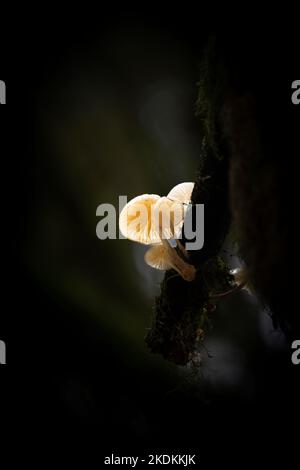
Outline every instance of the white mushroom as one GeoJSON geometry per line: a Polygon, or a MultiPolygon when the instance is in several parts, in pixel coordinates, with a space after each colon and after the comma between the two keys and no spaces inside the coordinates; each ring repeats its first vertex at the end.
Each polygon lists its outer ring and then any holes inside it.
{"type": "Polygon", "coordinates": [[[163,245],[155,246],[149,249],[145,255],[145,260],[147,264],[156,269],[167,270],[172,268],[178,272],[186,281],[191,281],[195,279],[196,271],[195,267],[186,262],[169,243],[168,240],[175,238],[181,253],[187,257],[187,254],[183,246],[178,239],[180,237],[186,211],[191,198],[191,195],[194,187],[194,183],[181,183],[173,188],[169,193],[167,197],[160,198],[155,204],[153,208],[156,229],[160,234],[163,245]]]}
{"type": "Polygon", "coordinates": [[[194,183],[188,182],[184,183],[180,183],[173,188],[166,197],[160,198],[156,203],[153,209],[155,220],[155,224],[164,239],[180,238],[185,216],[194,186],[194,183]]]}
{"type": "Polygon", "coordinates": [[[157,231],[162,239],[167,239],[167,240],[180,238],[186,210],[184,205],[180,202],[175,201],[166,197],[161,197],[155,204],[153,208],[154,223],[157,231]]]}
{"type": "Polygon", "coordinates": [[[163,240],[163,245],[153,246],[146,252],[145,256],[145,260],[147,264],[156,269],[167,270],[172,268],[177,271],[184,280],[189,281],[194,281],[196,274],[196,270],[194,266],[189,264],[179,256],[175,249],[171,247],[167,240],[163,240]]]}
{"type": "MultiPolygon", "coordinates": [[[[180,256],[175,249],[170,246],[168,240],[180,237],[186,211],[194,185],[194,183],[181,183],[173,188],[170,192],[167,197],[146,194],[135,198],[128,202],[121,212],[119,219],[120,230],[125,237],[131,240],[148,245],[157,245],[150,248],[145,255],[145,260],[147,264],[156,269],[167,270],[172,268],[178,272],[186,281],[190,281],[194,280],[196,273],[195,267],[191,265],[180,256]]],[[[177,243],[183,255],[187,258],[187,254],[182,244],[177,239],[177,243]]]]}
{"type": "Polygon", "coordinates": [[[152,194],[143,194],[145,195],[138,196],[128,202],[121,212],[119,218],[119,225],[121,233],[128,239],[147,245],[161,243],[161,240],[158,232],[153,222],[153,207],[160,198],[160,196],[152,194]]]}
{"type": "Polygon", "coordinates": [[[163,244],[161,245],[157,245],[150,248],[149,248],[145,254],[144,258],[147,264],[152,267],[159,270],[167,270],[172,268],[171,264],[170,264],[168,255],[168,251],[165,245],[163,244]]]}
{"type": "Polygon", "coordinates": [[[191,198],[192,192],[195,184],[191,182],[185,182],[177,185],[170,191],[167,197],[160,198],[156,203],[153,209],[159,233],[161,233],[163,239],[175,239],[178,247],[187,260],[189,256],[183,245],[180,241],[184,220],[191,198]]]}
{"type": "Polygon", "coordinates": [[[194,183],[190,182],[184,182],[186,183],[181,183],[177,185],[168,193],[167,197],[172,200],[180,202],[184,204],[189,204],[194,186],[194,183]]]}

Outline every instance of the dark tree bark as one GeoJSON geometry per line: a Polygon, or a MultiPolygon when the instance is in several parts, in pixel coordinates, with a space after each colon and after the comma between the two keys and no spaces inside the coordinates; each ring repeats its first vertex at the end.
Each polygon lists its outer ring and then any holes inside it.
{"type": "Polygon", "coordinates": [[[288,125],[280,115],[287,111],[285,104],[274,101],[276,87],[282,85],[281,77],[275,76],[271,85],[267,80],[275,69],[278,61],[276,44],[261,43],[258,37],[241,37],[242,45],[223,37],[211,40],[204,54],[199,85],[199,97],[197,105],[203,144],[200,154],[199,173],[196,178],[192,199],[193,204],[205,204],[205,246],[199,251],[190,252],[190,261],[197,269],[196,281],[186,282],[172,271],[167,272],[161,287],[161,294],[156,300],[156,309],[152,327],[145,340],[151,350],[178,364],[184,364],[193,359],[195,352],[210,327],[210,312],[214,307],[211,297],[214,292],[232,288],[233,280],[224,261],[219,254],[232,221],[242,260],[246,262],[248,279],[260,300],[270,307],[275,326],[280,325],[289,340],[300,336],[299,311],[287,302],[291,297],[290,262],[293,256],[290,243],[293,220],[287,214],[291,207],[290,180],[286,170],[292,165],[297,147],[288,125]],[[286,157],[286,164],[281,160],[286,157]]]}

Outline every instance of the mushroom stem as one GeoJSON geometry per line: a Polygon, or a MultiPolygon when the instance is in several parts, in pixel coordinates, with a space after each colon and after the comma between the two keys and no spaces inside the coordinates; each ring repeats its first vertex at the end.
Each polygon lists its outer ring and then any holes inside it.
{"type": "Polygon", "coordinates": [[[180,241],[181,240],[176,239],[176,242],[179,249],[185,258],[186,259],[188,260],[189,259],[189,255],[184,246],[180,241]]]}
{"type": "Polygon", "coordinates": [[[175,249],[172,248],[166,239],[162,239],[162,242],[167,250],[170,266],[179,273],[182,278],[187,281],[191,281],[195,280],[196,270],[194,266],[189,264],[181,258],[178,254],[175,249]]]}

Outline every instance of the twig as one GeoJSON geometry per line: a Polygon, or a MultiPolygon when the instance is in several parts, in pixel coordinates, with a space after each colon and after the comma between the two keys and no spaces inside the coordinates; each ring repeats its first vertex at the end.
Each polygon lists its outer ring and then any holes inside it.
{"type": "Polygon", "coordinates": [[[242,283],[236,286],[232,289],[226,292],[215,294],[211,296],[210,295],[210,299],[219,300],[223,299],[241,290],[246,284],[246,282],[242,282],[242,283]]]}

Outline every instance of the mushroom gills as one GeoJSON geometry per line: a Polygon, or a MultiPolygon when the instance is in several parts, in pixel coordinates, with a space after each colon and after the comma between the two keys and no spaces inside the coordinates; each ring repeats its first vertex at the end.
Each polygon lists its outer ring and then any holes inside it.
{"type": "Polygon", "coordinates": [[[147,264],[156,269],[164,270],[173,269],[177,271],[184,280],[189,281],[194,281],[196,274],[196,270],[194,266],[188,263],[180,257],[176,250],[177,249],[172,248],[167,240],[162,240],[162,245],[154,246],[149,249],[145,255],[145,260],[147,264]]]}
{"type": "Polygon", "coordinates": [[[144,194],[129,201],[122,210],[119,217],[119,225],[121,233],[127,238],[133,241],[146,245],[160,243],[160,237],[158,232],[153,224],[152,210],[157,201],[160,200],[160,196],[153,194],[144,194]]]}

